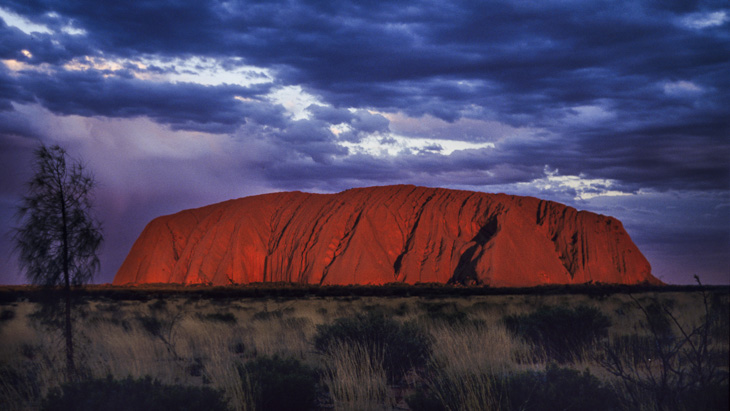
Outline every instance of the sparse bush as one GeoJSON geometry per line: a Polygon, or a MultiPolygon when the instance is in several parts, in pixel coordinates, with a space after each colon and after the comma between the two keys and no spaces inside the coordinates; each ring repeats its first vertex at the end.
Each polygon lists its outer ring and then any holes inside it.
{"type": "Polygon", "coordinates": [[[179,323],[183,316],[183,311],[174,312],[166,311],[164,313],[160,313],[160,317],[156,316],[145,315],[137,316],[137,319],[144,330],[161,341],[165,346],[170,354],[176,359],[180,359],[180,355],[176,351],[176,333],[179,323]]]}
{"type": "Polygon", "coordinates": [[[649,336],[634,334],[613,337],[611,341],[606,344],[606,349],[616,353],[620,353],[621,357],[629,364],[636,366],[645,361],[651,362],[654,357],[656,348],[654,338],[649,336]]]}
{"type": "Polygon", "coordinates": [[[20,352],[22,356],[32,361],[36,359],[36,355],[42,350],[40,346],[28,343],[23,343],[20,347],[20,352]]]}
{"type": "Polygon", "coordinates": [[[6,410],[19,410],[29,408],[27,404],[34,404],[41,396],[41,388],[39,380],[37,365],[22,367],[14,367],[4,364],[0,364],[0,402],[6,410]]]}
{"type": "Polygon", "coordinates": [[[138,316],[138,320],[143,329],[151,335],[156,337],[162,334],[163,325],[161,321],[157,317],[149,316],[138,316]]]}
{"type": "Polygon", "coordinates": [[[454,302],[431,302],[429,303],[424,303],[418,304],[425,310],[425,314],[423,316],[427,321],[434,322],[439,322],[449,324],[463,324],[467,322],[468,318],[467,313],[459,309],[459,308],[454,302]]]}
{"type": "Polygon", "coordinates": [[[702,290],[704,313],[701,323],[690,327],[680,322],[672,311],[671,304],[664,304],[655,299],[648,304],[643,304],[634,298],[635,303],[644,315],[649,335],[616,338],[606,346],[599,363],[621,383],[622,399],[626,408],[639,409],[650,403],[652,408],[659,410],[687,409],[702,410],[728,409],[730,405],[728,381],[728,371],[727,328],[720,339],[715,338],[717,320],[723,314],[713,310],[720,308],[711,303],[706,292],[702,290]]]}
{"type": "Polygon", "coordinates": [[[384,367],[391,383],[397,383],[409,369],[425,365],[430,352],[430,342],[425,333],[413,323],[402,324],[379,313],[370,313],[349,317],[339,318],[331,324],[318,326],[314,340],[316,349],[325,354],[334,344],[360,344],[368,350],[371,358],[382,358],[384,367]]]}
{"type": "Polygon", "coordinates": [[[595,308],[582,305],[572,309],[560,306],[545,306],[530,314],[522,315],[511,315],[503,318],[504,323],[509,331],[522,338],[529,343],[542,348],[550,359],[563,363],[582,358],[582,354],[599,340],[607,337],[609,328],[611,324],[610,319],[595,308]]]}
{"type": "Polygon", "coordinates": [[[709,309],[707,315],[707,322],[710,329],[709,331],[712,337],[718,341],[722,341],[727,345],[730,340],[730,295],[727,293],[722,293],[718,292],[712,294],[709,298],[709,309]]]}
{"type": "Polygon", "coordinates": [[[0,313],[0,321],[7,321],[11,320],[16,317],[15,316],[15,311],[14,311],[10,309],[3,309],[0,313]]]}
{"type": "Polygon", "coordinates": [[[235,341],[230,348],[232,353],[238,354],[242,354],[246,352],[246,345],[241,341],[235,341]]]}
{"type": "Polygon", "coordinates": [[[428,391],[422,387],[421,387],[412,394],[406,398],[406,402],[410,409],[422,411],[445,411],[446,409],[442,403],[433,393],[428,391]]]}
{"type": "Polygon", "coordinates": [[[96,309],[101,312],[106,312],[115,313],[119,312],[122,305],[122,303],[120,302],[104,302],[104,303],[97,304],[96,309]]]}
{"type": "Polygon", "coordinates": [[[233,325],[237,323],[237,319],[235,315],[229,312],[215,312],[217,313],[212,313],[201,316],[201,318],[209,321],[225,323],[233,325]]]}
{"type": "Polygon", "coordinates": [[[284,314],[291,314],[294,310],[289,307],[287,308],[274,310],[270,311],[266,309],[253,314],[252,319],[259,321],[265,321],[273,319],[280,319],[284,317],[284,314]]]}
{"type": "Polygon", "coordinates": [[[199,377],[203,376],[204,367],[202,358],[196,357],[187,365],[186,369],[190,376],[199,377]]]}
{"type": "Polygon", "coordinates": [[[512,410],[538,410],[542,411],[577,410],[612,410],[617,408],[618,404],[614,393],[586,370],[583,374],[576,370],[565,368],[560,368],[553,364],[549,364],[545,371],[535,372],[525,372],[512,375],[502,380],[501,385],[508,403],[505,409],[512,410]]]}
{"type": "Polygon", "coordinates": [[[667,313],[671,308],[672,303],[666,302],[661,302],[658,300],[654,300],[645,307],[645,316],[647,328],[658,338],[663,339],[672,339],[674,335],[671,321],[667,313]]]}
{"type": "Polygon", "coordinates": [[[316,389],[318,381],[318,373],[295,358],[283,358],[276,356],[270,357],[259,357],[248,362],[243,366],[239,367],[239,372],[245,381],[253,382],[256,409],[278,411],[312,410],[316,405],[316,389]]]}
{"type": "Polygon", "coordinates": [[[154,312],[165,311],[167,308],[167,301],[163,299],[158,299],[153,302],[153,303],[149,304],[149,306],[150,310],[154,312]]]}
{"type": "Polygon", "coordinates": [[[497,392],[497,378],[488,372],[475,371],[432,369],[424,384],[420,385],[414,394],[407,398],[407,403],[412,409],[434,411],[449,410],[460,411],[483,410],[496,410],[500,408],[501,393],[497,392]]]}
{"type": "Polygon", "coordinates": [[[115,380],[110,375],[105,379],[95,379],[65,384],[61,388],[53,389],[43,401],[41,409],[45,411],[95,411],[99,410],[120,411],[154,410],[207,411],[228,410],[227,405],[224,401],[220,392],[207,388],[176,385],[164,385],[156,380],[152,380],[149,376],[143,379],[134,380],[130,376],[122,380],[115,380]]]}
{"type": "Polygon", "coordinates": [[[537,410],[543,411],[562,410],[612,410],[617,408],[618,403],[613,392],[587,371],[581,373],[575,370],[550,364],[545,371],[531,371],[505,375],[501,377],[487,374],[466,374],[459,377],[440,375],[430,384],[422,387],[413,395],[407,399],[408,405],[413,409],[435,411],[448,410],[495,409],[508,411],[537,410]]]}

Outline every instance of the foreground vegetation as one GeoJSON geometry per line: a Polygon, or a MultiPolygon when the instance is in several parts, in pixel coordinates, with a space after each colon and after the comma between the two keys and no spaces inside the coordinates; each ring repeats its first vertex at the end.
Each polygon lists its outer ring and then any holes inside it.
{"type": "Polygon", "coordinates": [[[527,295],[514,292],[477,292],[445,287],[374,289],[388,296],[373,296],[370,287],[310,292],[310,288],[206,289],[180,291],[169,287],[138,289],[103,289],[77,293],[77,351],[80,380],[64,385],[63,335],[43,314],[40,293],[26,289],[0,290],[0,402],[4,409],[83,409],[81,403],[92,409],[131,409],[356,409],[472,410],[477,409],[592,409],[599,410],[728,409],[729,297],[728,288],[638,289],[628,294],[625,289],[589,287],[589,292],[551,288],[527,295]]]}

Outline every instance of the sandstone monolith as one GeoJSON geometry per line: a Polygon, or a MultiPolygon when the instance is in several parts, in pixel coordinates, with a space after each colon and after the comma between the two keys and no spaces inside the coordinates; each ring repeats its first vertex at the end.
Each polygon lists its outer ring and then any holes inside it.
{"type": "Polygon", "coordinates": [[[617,219],[530,197],[401,185],[352,189],[336,194],[314,194],[298,192],[281,192],[232,200],[157,218],[150,222],[136,241],[114,280],[114,284],[168,283],[225,285],[258,282],[290,282],[314,284],[370,284],[435,282],[500,286],[532,286],[548,284],[573,284],[591,282],[630,284],[645,283],[660,284],[651,273],[651,267],[617,219]]]}

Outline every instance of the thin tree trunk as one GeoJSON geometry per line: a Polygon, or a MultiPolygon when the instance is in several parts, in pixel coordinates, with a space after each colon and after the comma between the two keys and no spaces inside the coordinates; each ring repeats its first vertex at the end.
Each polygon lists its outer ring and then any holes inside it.
{"type": "Polygon", "coordinates": [[[76,372],[74,360],[71,313],[71,292],[68,277],[66,275],[65,298],[65,332],[66,348],[67,366],[69,377],[71,380],[75,379],[76,372]]]}
{"type": "Polygon", "coordinates": [[[66,344],[66,353],[67,371],[69,380],[74,380],[76,376],[76,372],[74,360],[72,331],[71,310],[71,295],[69,269],[69,257],[67,217],[65,199],[61,191],[62,232],[63,244],[63,260],[65,305],[65,327],[64,331],[66,344]]]}

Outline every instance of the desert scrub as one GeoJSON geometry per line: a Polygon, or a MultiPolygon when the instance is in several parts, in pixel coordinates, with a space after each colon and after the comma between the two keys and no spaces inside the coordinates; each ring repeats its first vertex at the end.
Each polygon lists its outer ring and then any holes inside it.
{"type": "MultiPolygon", "coordinates": [[[[632,296],[647,308],[657,296],[662,306],[669,309],[688,333],[704,322],[705,310],[701,292],[611,294],[604,300],[592,300],[580,295],[505,295],[439,298],[429,297],[330,297],[273,300],[257,298],[237,299],[226,305],[215,299],[197,298],[191,302],[184,296],[165,296],[163,305],[159,297],[127,299],[101,299],[89,305],[90,315],[78,318],[80,368],[92,378],[104,378],[110,373],[115,379],[152,377],[167,385],[206,386],[223,391],[232,409],[248,411],[256,409],[252,396],[255,380],[239,373],[239,365],[262,356],[293,357],[319,370],[318,406],[340,409],[391,408],[403,388],[391,388],[382,360],[383,354],[348,342],[333,345],[329,351],[317,353],[313,348],[318,324],[333,325],[339,317],[353,318],[367,310],[379,311],[401,326],[411,320],[425,331],[429,345],[428,365],[416,368],[420,377],[435,385],[440,377],[445,397],[460,398],[462,409],[486,409],[479,404],[506,404],[507,397],[500,384],[501,377],[528,371],[543,373],[549,360],[536,354],[541,350],[507,329],[502,317],[528,315],[547,305],[573,308],[585,303],[596,307],[614,320],[608,335],[625,367],[652,357],[653,371],[658,371],[653,337],[648,330],[649,323],[632,296]],[[441,321],[441,313],[464,312],[468,315],[465,322],[441,321]],[[207,313],[234,313],[237,323],[208,319],[207,313]],[[160,335],[165,336],[178,355],[172,354],[160,335]],[[253,318],[259,312],[278,312],[282,314],[261,314],[253,318]],[[331,400],[323,393],[328,390],[331,400]]],[[[15,318],[0,323],[0,410],[39,410],[40,402],[49,391],[63,382],[63,349],[60,332],[50,333],[32,313],[37,311],[38,304],[20,300],[15,304],[0,307],[15,310],[15,318]]],[[[708,292],[711,361],[727,376],[728,362],[728,291],[723,290],[708,292]]],[[[622,401],[621,409],[654,409],[650,390],[637,392],[646,400],[635,406],[623,399],[629,395],[621,379],[600,366],[595,356],[603,351],[592,350],[581,363],[562,364],[582,371],[586,368],[607,384],[617,387],[617,395],[622,401]]],[[[695,391],[702,398],[687,401],[701,409],[701,401],[728,392],[726,384],[709,388],[706,394],[695,391]]],[[[407,381],[411,387],[419,381],[409,372],[407,381]]],[[[670,317],[676,342],[681,334],[670,317]]]]}
{"type": "Polygon", "coordinates": [[[109,375],[106,379],[94,379],[64,384],[59,388],[53,389],[43,401],[41,408],[44,411],[93,411],[102,410],[125,411],[151,410],[208,411],[221,411],[228,410],[227,405],[223,399],[221,393],[210,388],[175,385],[164,385],[159,382],[148,377],[135,380],[130,377],[120,380],[115,380],[109,375]]]}
{"type": "Polygon", "coordinates": [[[466,323],[468,319],[467,313],[461,310],[455,302],[422,302],[418,304],[425,312],[421,317],[423,321],[432,323],[461,324],[466,323]]]}
{"type": "Polygon", "coordinates": [[[16,317],[15,316],[15,312],[14,310],[5,308],[0,313],[0,322],[3,322],[11,320],[16,317]]]}
{"type": "Polygon", "coordinates": [[[529,314],[504,316],[503,321],[509,331],[544,351],[548,358],[563,363],[582,359],[585,351],[590,349],[599,341],[607,337],[611,322],[609,318],[596,308],[583,305],[573,308],[569,308],[561,306],[544,306],[529,314]]]}
{"type": "Polygon", "coordinates": [[[535,371],[525,371],[511,374],[469,373],[460,375],[458,379],[444,375],[416,391],[414,395],[408,398],[410,408],[427,411],[488,409],[509,411],[536,410],[534,411],[584,410],[605,411],[618,409],[618,401],[613,391],[594,376],[587,371],[581,372],[568,368],[562,368],[550,363],[545,370],[535,371]]]}
{"type": "Polygon", "coordinates": [[[245,389],[250,390],[256,410],[288,411],[307,410],[314,409],[316,405],[318,377],[317,371],[303,364],[295,358],[283,358],[276,355],[272,357],[263,356],[255,358],[239,368],[241,379],[246,385],[245,389]]]}
{"type": "Polygon", "coordinates": [[[502,408],[506,410],[538,410],[543,411],[576,410],[592,410],[596,411],[617,409],[618,401],[614,392],[597,378],[587,371],[581,372],[568,368],[561,368],[553,364],[549,364],[544,371],[528,371],[514,374],[500,380],[499,385],[499,391],[504,393],[506,402],[502,408]]]}
{"type": "Polygon", "coordinates": [[[370,358],[377,359],[382,358],[382,365],[386,371],[390,383],[399,383],[407,371],[414,367],[420,367],[425,365],[430,352],[430,342],[425,332],[412,322],[402,323],[386,317],[383,313],[371,312],[370,313],[336,319],[333,323],[318,326],[314,340],[315,348],[323,354],[329,352],[335,344],[360,344],[368,351],[370,358]]]}
{"type": "Polygon", "coordinates": [[[718,336],[717,329],[727,308],[713,302],[718,298],[701,291],[703,311],[700,322],[682,321],[675,312],[673,302],[669,304],[655,297],[646,302],[636,299],[632,299],[644,317],[646,334],[614,337],[605,347],[603,355],[599,360],[602,367],[616,378],[626,408],[653,408],[659,410],[704,410],[727,409],[730,405],[728,377],[728,330],[718,336]]]}
{"type": "Polygon", "coordinates": [[[214,322],[227,323],[225,324],[235,325],[237,322],[237,318],[233,313],[229,312],[213,312],[215,313],[203,314],[198,314],[197,317],[203,320],[214,322]]]}

